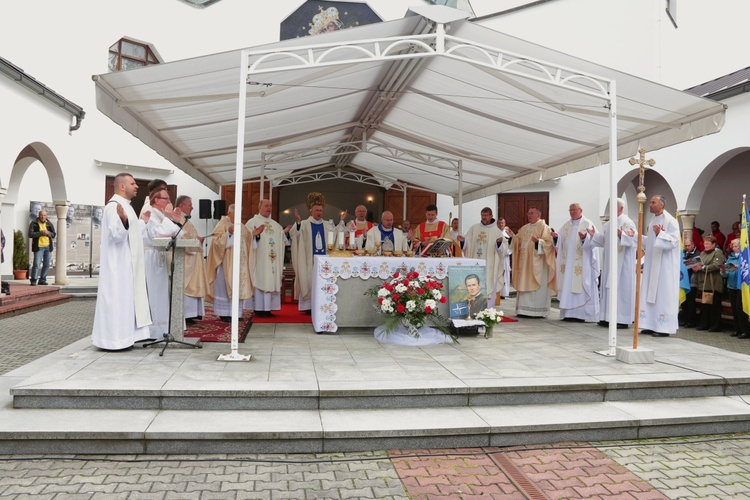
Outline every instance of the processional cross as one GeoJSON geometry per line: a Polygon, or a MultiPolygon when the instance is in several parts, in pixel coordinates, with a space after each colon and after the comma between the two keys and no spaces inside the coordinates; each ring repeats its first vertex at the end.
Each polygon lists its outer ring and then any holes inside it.
{"type": "Polygon", "coordinates": [[[634,321],[633,344],[633,348],[637,350],[638,344],[638,335],[639,321],[640,303],[641,261],[643,254],[642,248],[643,220],[644,216],[643,209],[646,200],[644,180],[646,165],[653,167],[657,162],[653,159],[645,160],[645,149],[640,147],[639,152],[640,159],[638,160],[634,157],[629,159],[630,166],[638,163],[640,168],[639,173],[639,182],[637,198],[639,205],[638,232],[636,268],[636,286],[635,309],[634,321]]]}

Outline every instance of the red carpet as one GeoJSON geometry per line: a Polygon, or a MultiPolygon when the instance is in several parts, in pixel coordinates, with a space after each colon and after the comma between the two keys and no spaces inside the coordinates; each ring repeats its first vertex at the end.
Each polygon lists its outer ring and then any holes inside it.
{"type": "Polygon", "coordinates": [[[282,307],[280,311],[272,311],[274,317],[261,317],[256,315],[253,319],[253,322],[257,324],[264,323],[305,323],[312,324],[312,317],[303,313],[298,310],[298,304],[294,303],[282,303],[282,307]]]}
{"type": "MultiPolygon", "coordinates": [[[[184,333],[184,337],[191,338],[200,338],[201,342],[220,342],[231,343],[231,323],[227,323],[220,320],[218,316],[214,315],[211,307],[205,306],[206,313],[202,320],[198,320],[195,324],[189,325],[187,329],[184,333]]],[[[249,311],[245,311],[239,322],[238,329],[238,341],[243,343],[252,324],[252,316],[249,311]]]]}
{"type": "Polygon", "coordinates": [[[502,316],[501,320],[501,324],[503,322],[518,322],[518,320],[517,319],[505,316],[502,316]]]}

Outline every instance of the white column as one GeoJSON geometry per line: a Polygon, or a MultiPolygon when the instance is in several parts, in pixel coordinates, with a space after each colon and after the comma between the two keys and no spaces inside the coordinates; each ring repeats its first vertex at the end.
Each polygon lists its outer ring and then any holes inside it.
{"type": "Polygon", "coordinates": [[[56,256],[55,279],[55,285],[65,285],[68,283],[67,278],[67,229],[66,220],[69,202],[67,201],[54,201],[57,218],[56,239],[56,256]]]}

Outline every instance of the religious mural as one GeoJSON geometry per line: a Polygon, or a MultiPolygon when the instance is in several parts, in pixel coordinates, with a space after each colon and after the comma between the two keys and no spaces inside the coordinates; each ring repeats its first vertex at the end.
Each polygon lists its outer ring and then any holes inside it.
{"type": "Polygon", "coordinates": [[[282,40],[320,34],[369,24],[383,21],[366,3],[334,1],[308,0],[281,23],[280,38],[282,40]]]}

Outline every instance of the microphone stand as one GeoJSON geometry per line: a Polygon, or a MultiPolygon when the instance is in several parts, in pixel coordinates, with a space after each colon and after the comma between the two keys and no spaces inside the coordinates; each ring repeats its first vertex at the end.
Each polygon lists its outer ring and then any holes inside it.
{"type": "MultiPolygon", "coordinates": [[[[170,242],[165,249],[165,253],[172,249],[172,257],[170,267],[169,282],[170,280],[169,295],[169,309],[168,332],[163,334],[163,339],[156,341],[143,344],[143,348],[163,343],[164,345],[159,355],[159,356],[163,356],[164,352],[171,342],[194,348],[202,348],[202,343],[194,344],[176,340],[171,333],[172,319],[172,305],[174,281],[173,279],[175,267],[175,258],[174,256],[176,245],[177,236],[181,233],[178,230],[171,238],[170,242]]],[[[176,222],[174,223],[182,229],[183,225],[176,222]]]]}

